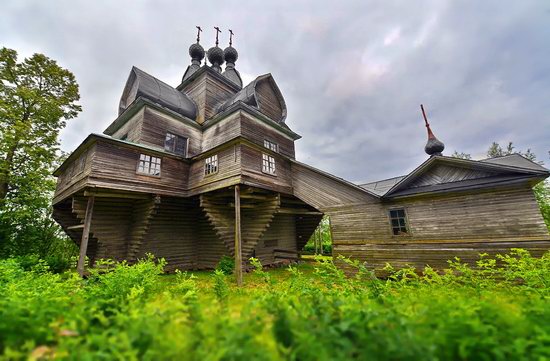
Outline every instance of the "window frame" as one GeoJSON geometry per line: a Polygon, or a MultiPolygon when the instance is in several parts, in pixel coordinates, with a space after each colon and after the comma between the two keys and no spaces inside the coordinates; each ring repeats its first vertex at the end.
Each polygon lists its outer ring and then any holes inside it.
{"type": "MultiPolygon", "coordinates": [[[[387,209],[387,214],[388,222],[390,230],[391,237],[411,237],[412,233],[409,220],[408,215],[407,207],[392,207],[387,209]],[[395,219],[399,220],[403,218],[405,223],[404,227],[406,231],[405,233],[397,234],[394,233],[394,228],[398,228],[393,226],[393,220],[395,219]],[[399,211],[403,211],[403,217],[392,218],[391,214],[392,211],[399,211]]],[[[402,227],[400,223],[398,227],[400,231],[402,227]]]]}
{"type": "Polygon", "coordinates": [[[136,174],[141,175],[153,177],[160,178],[162,174],[162,159],[163,158],[154,156],[144,153],[140,153],[138,159],[136,170],[136,174]],[[158,166],[158,174],[155,174],[150,172],[152,168],[151,167],[153,164],[158,166]],[[144,162],[144,164],[149,163],[149,166],[147,167],[148,171],[147,172],[139,170],[142,168],[145,170],[145,166],[141,167],[141,162],[144,162]],[[153,162],[153,158],[154,159],[158,160],[158,162],[153,162]],[[141,159],[143,155],[144,159],[141,159]],[[147,157],[149,157],[149,160],[147,160],[147,157]]]}
{"type": "Polygon", "coordinates": [[[72,177],[75,177],[83,173],[86,165],[86,163],[88,156],[88,150],[85,150],[79,157],[75,162],[75,168],[72,177]]]}
{"type": "Polygon", "coordinates": [[[219,160],[218,153],[210,155],[210,156],[205,158],[204,169],[204,173],[203,173],[205,177],[211,176],[218,173],[219,169],[219,160]],[[214,168],[214,170],[211,169],[214,168]]]}
{"type": "Polygon", "coordinates": [[[279,144],[267,138],[264,138],[264,148],[268,149],[274,152],[279,153],[279,144]]]}
{"type": "Polygon", "coordinates": [[[262,152],[262,156],[261,169],[263,173],[273,176],[277,176],[276,163],[276,158],[271,155],[267,153],[262,152]],[[267,168],[266,165],[266,160],[267,162],[267,168]]]}
{"type": "Polygon", "coordinates": [[[189,138],[184,136],[179,135],[172,132],[166,132],[164,140],[164,150],[174,154],[179,155],[183,157],[187,157],[188,148],[189,142],[189,138]],[[176,152],[178,145],[178,144],[181,140],[185,142],[183,153],[176,152]],[[167,148],[167,139],[170,135],[171,136],[173,141],[171,149],[167,148]]]}

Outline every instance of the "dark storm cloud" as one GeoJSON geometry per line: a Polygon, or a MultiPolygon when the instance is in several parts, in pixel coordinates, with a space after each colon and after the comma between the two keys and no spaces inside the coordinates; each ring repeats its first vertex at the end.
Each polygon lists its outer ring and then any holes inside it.
{"type": "MultiPolygon", "coordinates": [[[[426,158],[423,149],[426,138],[419,107],[420,102],[425,104],[435,133],[446,145],[446,155],[458,150],[481,157],[492,141],[514,141],[519,149],[532,148],[544,161],[550,145],[550,63],[547,58],[550,51],[550,5],[540,1],[447,2],[427,1],[283,2],[279,1],[221,2],[142,1],[114,2],[7,2],[0,16],[0,44],[17,49],[24,56],[41,51],[74,72],[80,85],[84,112],[62,133],[62,147],[71,151],[89,132],[100,132],[115,118],[118,101],[131,66],[135,65],[176,86],[189,62],[187,47],[195,40],[194,25],[201,25],[206,29],[202,42],[205,47],[213,45],[213,25],[234,29],[237,35],[235,44],[240,53],[237,67],[247,82],[262,73],[272,72],[284,95],[289,109],[288,125],[304,137],[297,144],[298,159],[353,181],[366,181],[403,174],[411,170],[426,158]]],[[[228,43],[224,32],[221,44],[228,43]]]]}

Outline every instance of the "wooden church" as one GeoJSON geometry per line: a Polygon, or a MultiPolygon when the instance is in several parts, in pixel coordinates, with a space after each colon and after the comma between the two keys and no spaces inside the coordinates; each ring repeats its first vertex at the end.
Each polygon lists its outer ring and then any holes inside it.
{"type": "Polygon", "coordinates": [[[427,123],[429,139],[426,148],[429,158],[408,175],[367,184],[357,185],[295,160],[294,142],[300,138],[286,123],[287,111],[283,96],[271,74],[261,75],[244,87],[236,65],[238,54],[231,43],[223,50],[217,44],[206,52],[198,41],[189,48],[191,61],[178,87],[173,87],[133,66],[123,91],[116,119],[100,134],[90,134],[54,173],[58,180],[53,202],[53,217],[82,249],[79,269],[82,273],[84,256],[93,264],[97,259],[108,258],[133,262],[149,253],[167,260],[168,270],[213,268],[224,255],[235,257],[238,266],[253,255],[267,265],[297,258],[324,215],[330,216],[334,253],[366,261],[371,268],[386,264],[443,267],[448,259],[458,256],[472,262],[480,252],[504,252],[514,247],[527,249],[538,255],[550,248],[550,239],[532,190],[533,185],[549,176],[549,170],[518,155],[475,161],[442,156],[443,144],[435,138],[427,123]]]}

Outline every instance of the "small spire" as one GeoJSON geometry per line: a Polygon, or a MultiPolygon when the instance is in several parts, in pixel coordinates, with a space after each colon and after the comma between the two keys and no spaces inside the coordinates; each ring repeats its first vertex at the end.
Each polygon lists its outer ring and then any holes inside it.
{"type": "Polygon", "coordinates": [[[433,133],[428,122],[427,118],[426,113],[422,104],[420,106],[427,130],[428,134],[428,140],[425,147],[425,151],[428,155],[433,156],[438,155],[436,156],[441,156],[444,149],[445,148],[444,143],[438,140],[433,133]]]}

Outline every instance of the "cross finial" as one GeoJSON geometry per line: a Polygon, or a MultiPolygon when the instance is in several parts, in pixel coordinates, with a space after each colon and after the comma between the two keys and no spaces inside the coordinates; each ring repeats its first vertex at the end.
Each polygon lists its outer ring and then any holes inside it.
{"type": "Polygon", "coordinates": [[[215,45],[218,46],[219,42],[218,35],[219,37],[219,33],[222,31],[218,28],[220,27],[214,27],[214,28],[216,31],[216,40],[215,45]]]}
{"type": "Polygon", "coordinates": [[[200,39],[200,33],[202,32],[202,28],[200,26],[196,26],[197,30],[197,43],[199,43],[200,39]]]}
{"type": "Polygon", "coordinates": [[[234,34],[232,30],[230,28],[229,31],[230,35],[229,44],[230,48],[232,45],[232,38],[234,34]]]}

